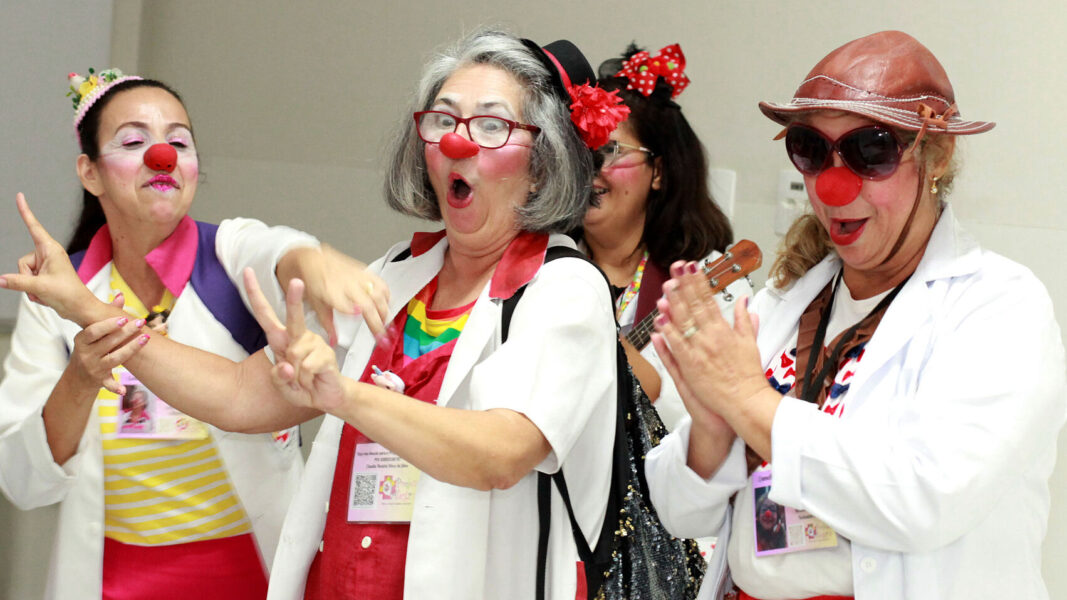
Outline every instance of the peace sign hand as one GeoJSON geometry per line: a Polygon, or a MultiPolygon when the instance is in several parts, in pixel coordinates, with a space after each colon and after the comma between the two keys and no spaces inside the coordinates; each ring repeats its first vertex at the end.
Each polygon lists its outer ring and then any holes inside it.
{"type": "Polygon", "coordinates": [[[266,334],[268,342],[275,355],[275,364],[271,371],[272,383],[286,401],[298,407],[308,407],[328,413],[340,406],[344,399],[344,382],[339,370],[334,352],[322,337],[307,330],[303,310],[304,283],[299,279],[290,280],[286,295],[286,324],[282,324],[264,296],[252,270],[247,268],[244,272],[244,282],[255,318],[266,334]]]}
{"type": "Polygon", "coordinates": [[[88,309],[99,302],[79,279],[62,245],[53,238],[35,217],[22,193],[17,193],[16,206],[34,244],[34,251],[18,260],[18,273],[0,275],[0,288],[26,292],[31,300],[50,307],[62,317],[74,321],[84,327],[95,321],[88,309]]]}

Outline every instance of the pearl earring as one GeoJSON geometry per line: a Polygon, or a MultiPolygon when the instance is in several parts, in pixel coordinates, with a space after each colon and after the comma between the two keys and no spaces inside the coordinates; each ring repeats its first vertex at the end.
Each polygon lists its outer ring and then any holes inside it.
{"type": "Polygon", "coordinates": [[[939,191],[938,184],[939,177],[933,177],[930,188],[930,193],[933,195],[937,195],[939,191]]]}

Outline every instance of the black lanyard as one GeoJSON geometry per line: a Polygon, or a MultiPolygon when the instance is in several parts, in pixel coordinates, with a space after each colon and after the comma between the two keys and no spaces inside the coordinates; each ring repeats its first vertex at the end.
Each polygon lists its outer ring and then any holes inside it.
{"type": "Polygon", "coordinates": [[[819,392],[822,388],[822,384],[836,366],[842,351],[847,344],[855,335],[859,328],[873,316],[886,308],[894,299],[908,280],[910,276],[900,283],[887,295],[863,318],[847,330],[840,338],[814,380],[812,378],[812,371],[819,355],[823,349],[823,345],[838,287],[843,277],[843,267],[837,275],[834,282],[830,298],[823,310],[810,352],[803,379],[803,394],[802,399],[807,402],[816,403],[819,392]],[[814,382],[820,382],[819,388],[815,386],[814,382]]]}

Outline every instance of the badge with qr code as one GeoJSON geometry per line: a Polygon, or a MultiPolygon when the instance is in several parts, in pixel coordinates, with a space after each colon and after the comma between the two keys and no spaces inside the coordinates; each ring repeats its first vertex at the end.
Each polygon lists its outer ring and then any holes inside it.
{"type": "Polygon", "coordinates": [[[348,522],[407,523],[411,521],[415,492],[420,473],[417,468],[379,444],[367,441],[356,444],[351,477],[348,510],[348,522]]]}
{"type": "Polygon", "coordinates": [[[771,488],[771,472],[768,467],[761,467],[752,474],[752,481],[754,502],[755,556],[761,556],[831,547],[837,546],[837,534],[826,523],[804,510],[799,510],[778,504],[768,498],[771,488]]]}

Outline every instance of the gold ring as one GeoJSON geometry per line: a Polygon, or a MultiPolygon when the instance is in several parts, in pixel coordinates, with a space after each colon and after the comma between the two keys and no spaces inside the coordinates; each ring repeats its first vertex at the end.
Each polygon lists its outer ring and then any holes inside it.
{"type": "Polygon", "coordinates": [[[368,295],[373,294],[374,288],[374,284],[371,282],[365,282],[364,286],[368,295]]]}
{"type": "Polygon", "coordinates": [[[693,324],[688,327],[682,332],[682,336],[684,339],[688,339],[695,335],[699,331],[698,327],[694,324],[693,324]]]}

